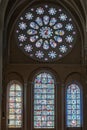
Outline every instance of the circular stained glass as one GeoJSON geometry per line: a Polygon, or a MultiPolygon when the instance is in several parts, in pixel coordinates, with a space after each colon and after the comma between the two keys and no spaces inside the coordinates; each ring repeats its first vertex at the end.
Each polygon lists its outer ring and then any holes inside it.
{"type": "Polygon", "coordinates": [[[32,58],[36,60],[45,61],[52,61],[57,60],[63,57],[71,51],[75,43],[76,37],[76,29],[73,19],[69,13],[64,9],[54,4],[42,4],[44,5],[39,5],[33,6],[27,9],[19,16],[18,21],[16,27],[17,44],[23,51],[24,52],[32,58]]]}

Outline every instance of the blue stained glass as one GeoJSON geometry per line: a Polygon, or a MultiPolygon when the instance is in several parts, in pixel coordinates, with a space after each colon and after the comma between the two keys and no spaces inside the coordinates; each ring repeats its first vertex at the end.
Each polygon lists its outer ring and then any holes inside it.
{"type": "Polygon", "coordinates": [[[49,25],[52,26],[58,21],[54,18],[51,18],[49,25]]]}
{"type": "Polygon", "coordinates": [[[30,41],[33,42],[35,42],[38,38],[37,34],[36,36],[34,36],[30,37],[30,41]]]}
{"type": "Polygon", "coordinates": [[[41,84],[35,84],[35,88],[42,88],[41,84]]]}
{"type": "MultiPolygon", "coordinates": [[[[37,110],[35,111],[34,112],[34,117],[36,115],[37,116],[41,115],[41,112],[43,111],[38,110],[40,111],[37,110]]],[[[34,108],[34,110],[35,110],[35,109],[34,108]]]]}
{"type": "Polygon", "coordinates": [[[50,49],[49,48],[49,44],[47,40],[45,40],[43,44],[43,48],[46,50],[50,49]]]}
{"type": "Polygon", "coordinates": [[[30,28],[31,27],[35,29],[38,29],[39,27],[35,22],[31,22],[30,24],[30,28]]]}
{"type": "Polygon", "coordinates": [[[57,35],[61,35],[60,36],[64,35],[64,31],[62,30],[59,30],[55,31],[56,36],[57,35]]]}
{"type": "Polygon", "coordinates": [[[55,106],[54,108],[55,103],[54,99],[55,89],[54,80],[50,74],[43,72],[45,73],[42,73],[36,76],[34,83],[34,128],[54,128],[54,124],[55,116],[54,117],[55,111],[54,113],[55,109],[55,106]]]}
{"type": "Polygon", "coordinates": [[[26,9],[22,12],[18,18],[18,20],[15,25],[15,32],[17,36],[17,44],[23,52],[27,54],[32,58],[36,60],[48,62],[51,61],[53,62],[54,61],[61,58],[70,52],[74,46],[74,45],[76,41],[77,27],[71,15],[71,14],[68,13],[66,9],[62,8],[59,4],[58,7],[56,4],[48,3],[40,3],[26,9]]]}
{"type": "Polygon", "coordinates": [[[41,47],[41,46],[43,42],[43,40],[41,39],[36,42],[36,46],[37,48],[41,47]]]}
{"type": "Polygon", "coordinates": [[[37,34],[37,31],[32,29],[30,29],[26,32],[30,35],[37,34]]]}
{"type": "Polygon", "coordinates": [[[43,82],[41,83],[47,83],[47,78],[43,77],[42,77],[41,81],[43,82]]]}
{"type": "Polygon", "coordinates": [[[47,99],[54,99],[54,95],[47,95],[47,99]]]}
{"type": "Polygon", "coordinates": [[[81,90],[79,86],[77,85],[79,84],[72,83],[74,84],[70,84],[67,88],[66,93],[66,117],[67,127],[81,127],[82,123],[81,120],[82,116],[81,118],[82,115],[81,102],[82,104],[81,100],[82,96],[81,98],[81,90]]]}
{"type": "Polygon", "coordinates": [[[47,25],[49,22],[49,16],[44,16],[43,19],[44,24],[47,25]]]}
{"type": "Polygon", "coordinates": [[[41,18],[39,17],[37,17],[36,20],[37,24],[41,26],[43,26],[43,23],[41,18]]]}

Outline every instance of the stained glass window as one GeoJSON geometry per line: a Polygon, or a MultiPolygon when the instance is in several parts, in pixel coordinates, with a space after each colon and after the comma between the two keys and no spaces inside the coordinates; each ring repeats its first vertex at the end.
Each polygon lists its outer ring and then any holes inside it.
{"type": "Polygon", "coordinates": [[[11,128],[18,128],[22,127],[22,115],[23,103],[22,99],[23,101],[22,89],[21,85],[14,81],[12,81],[14,82],[10,84],[8,94],[8,127],[11,128]]]}
{"type": "Polygon", "coordinates": [[[54,80],[52,76],[48,73],[44,73],[46,72],[42,73],[36,76],[34,83],[34,128],[53,128],[55,127],[54,123],[55,117],[55,100],[54,102],[55,96],[55,89],[54,80]]]}
{"type": "Polygon", "coordinates": [[[81,94],[81,90],[78,84],[74,83],[70,84],[67,88],[66,93],[66,115],[67,127],[81,127],[82,123],[82,107],[81,109],[82,104],[81,97],[82,99],[81,94]]]}
{"type": "Polygon", "coordinates": [[[25,53],[35,60],[46,61],[44,62],[53,61],[61,58],[70,52],[74,45],[76,40],[76,27],[74,21],[72,17],[65,9],[58,5],[52,4],[43,4],[45,3],[37,5],[32,5],[27,9],[20,15],[16,24],[16,31],[15,29],[16,34],[16,38],[18,47],[25,53]]]}

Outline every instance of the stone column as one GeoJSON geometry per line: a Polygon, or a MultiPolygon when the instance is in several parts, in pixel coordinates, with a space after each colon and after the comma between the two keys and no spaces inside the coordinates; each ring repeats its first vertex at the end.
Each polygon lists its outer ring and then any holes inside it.
{"type": "Polygon", "coordinates": [[[4,16],[6,7],[8,0],[0,0],[0,130],[1,130],[1,115],[2,115],[1,111],[2,97],[2,87],[5,87],[3,86],[2,85],[2,73],[3,67],[2,63],[3,57],[2,55],[3,51],[3,46],[1,45],[5,44],[3,42],[3,31],[4,27],[3,29],[4,25],[4,16]]]}

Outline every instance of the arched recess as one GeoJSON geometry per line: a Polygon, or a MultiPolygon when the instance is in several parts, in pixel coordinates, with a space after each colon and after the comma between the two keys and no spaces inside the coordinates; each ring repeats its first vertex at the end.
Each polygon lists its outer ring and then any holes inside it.
{"type": "Polygon", "coordinates": [[[65,115],[66,119],[65,117],[66,121],[66,127],[69,128],[77,128],[82,129],[83,125],[83,104],[82,106],[83,102],[83,91],[81,86],[79,82],[77,81],[71,81],[73,82],[68,83],[66,87],[66,91],[65,94],[66,92],[65,103],[66,104],[65,107],[66,105],[65,109],[65,113],[66,113],[65,115]]]}
{"type": "Polygon", "coordinates": [[[54,69],[50,67],[40,67],[38,68],[33,70],[29,76],[28,77],[28,81],[27,79],[28,85],[29,87],[29,84],[32,84],[35,76],[41,72],[44,72],[45,71],[52,74],[54,77],[56,81],[56,84],[60,85],[61,81],[61,79],[59,75],[58,75],[56,71],[54,71],[54,69]]]}
{"type": "Polygon", "coordinates": [[[8,87],[6,87],[9,82],[13,80],[17,80],[18,81],[23,85],[24,83],[24,79],[22,75],[20,73],[16,72],[7,72],[6,74],[5,72],[5,76],[3,73],[3,80],[6,82],[3,82],[3,86],[5,86],[3,90],[3,94],[6,90],[4,90],[8,87]]]}
{"type": "Polygon", "coordinates": [[[54,106],[56,106],[55,101],[56,93],[55,95],[56,91],[55,80],[54,81],[53,75],[48,72],[44,71],[45,72],[40,72],[40,73],[36,75],[33,82],[34,82],[34,86],[33,88],[34,94],[33,92],[34,97],[33,102],[34,100],[33,109],[33,121],[31,122],[35,122],[33,124],[33,128],[55,128],[55,124],[56,120],[55,119],[55,114],[56,116],[55,111],[56,111],[54,106]],[[40,112],[37,111],[39,110],[40,112]]]}
{"type": "MultiPolygon", "coordinates": [[[[76,81],[76,80],[82,84],[82,86],[85,86],[85,82],[86,76],[84,76],[84,74],[80,72],[72,72],[68,74],[65,79],[64,82],[65,86],[68,82],[76,81]]],[[[82,88],[85,89],[85,87],[82,88]]]]}
{"type": "MultiPolygon", "coordinates": [[[[22,101],[23,99],[24,93],[23,94],[24,89],[23,85],[24,87],[24,82],[23,78],[19,73],[15,72],[9,72],[11,73],[7,73],[4,77],[3,79],[4,79],[3,85],[4,87],[3,86],[2,98],[3,96],[2,101],[2,115],[1,113],[2,119],[1,117],[2,121],[1,119],[2,125],[4,123],[6,124],[1,126],[1,129],[5,130],[3,129],[8,129],[8,115],[7,117],[8,113],[8,102],[7,104],[8,101],[9,91],[8,91],[11,84],[15,83],[19,85],[20,87],[21,85],[22,91],[22,101]]],[[[25,108],[22,106],[22,108],[23,109],[25,108]]],[[[22,118],[25,116],[22,114],[23,117],[22,118]]],[[[23,106],[23,100],[22,103],[23,106]]]]}
{"type": "Polygon", "coordinates": [[[23,112],[22,114],[23,110],[23,88],[22,84],[18,81],[16,80],[12,80],[14,81],[10,81],[8,84],[7,89],[7,112],[6,116],[7,114],[6,120],[7,118],[7,122],[6,125],[7,123],[6,127],[9,129],[10,128],[22,128],[23,126],[23,112]]]}
{"type": "Polygon", "coordinates": [[[84,114],[85,110],[83,106],[83,105],[85,101],[85,84],[86,86],[84,78],[86,77],[82,76],[82,74],[77,72],[72,72],[74,73],[69,74],[66,79],[65,82],[65,87],[64,92],[65,90],[64,94],[65,100],[64,108],[65,112],[65,128],[66,130],[69,129],[79,130],[84,129],[84,124],[86,119],[84,114]]]}
{"type": "MultiPolygon", "coordinates": [[[[14,25],[13,24],[14,22],[12,21],[15,21],[14,18],[17,18],[21,11],[22,12],[25,8],[26,7],[27,9],[27,4],[29,6],[30,4],[30,7],[33,3],[36,4],[36,2],[35,1],[30,3],[27,2],[29,1],[24,1],[24,2],[16,6],[19,6],[16,8],[15,6],[13,14],[11,14],[8,18],[8,25],[7,23],[6,27],[9,33],[8,34],[7,39],[9,40],[5,40],[8,41],[8,44],[5,45],[9,46],[8,49],[9,47],[10,49],[9,41],[10,43],[9,39],[8,39],[10,35],[12,32],[13,31],[11,31],[14,25]],[[17,9],[17,13],[16,11],[17,9]]],[[[69,10],[66,11],[69,11],[70,10],[72,15],[73,13],[74,15],[74,17],[77,18],[77,14],[75,10],[74,9],[70,3],[70,5],[66,2],[64,0],[64,4],[62,2],[58,1],[57,3],[59,3],[59,4],[67,9],[69,6],[69,10]],[[65,6],[63,5],[65,4],[65,6]]],[[[77,23],[79,26],[79,30],[82,30],[81,31],[81,33],[83,29],[82,28],[80,29],[81,25],[81,20],[78,20],[77,23]]],[[[24,58],[27,63],[28,61],[28,60],[25,56],[24,58]]],[[[12,52],[8,52],[11,50],[7,50],[9,51],[7,52],[10,56],[11,54],[10,53],[12,52]]],[[[21,53],[21,58],[23,56],[21,53]]],[[[31,59],[30,62],[33,62],[31,59]]],[[[83,37],[82,35],[82,39],[83,41],[83,37]]],[[[20,53],[20,49],[18,52],[20,53]]],[[[14,62],[16,62],[15,59],[14,62]]],[[[81,35],[83,34],[82,32],[81,35]]],[[[37,2],[39,2],[38,0],[37,2]]],[[[81,38],[80,36],[79,38],[81,38]]],[[[81,44],[83,44],[82,42],[81,44]]],[[[79,15],[78,16],[79,18],[79,15]]]]}
{"type": "Polygon", "coordinates": [[[61,100],[59,100],[61,96],[60,95],[60,82],[61,84],[60,80],[61,79],[57,77],[59,77],[52,69],[46,68],[40,68],[35,71],[33,71],[29,77],[28,81],[28,85],[27,92],[29,96],[28,96],[29,98],[27,100],[28,107],[27,108],[28,110],[27,115],[28,121],[30,118],[30,122],[27,124],[28,128],[35,129],[52,129],[61,128],[61,122],[60,120],[61,116],[61,112],[56,109],[60,108],[61,100]],[[31,105],[31,106],[29,105],[30,103],[31,105]],[[39,112],[40,110],[41,112],[41,113],[39,112]],[[57,122],[58,120],[59,122],[59,123],[57,122]],[[36,114],[37,113],[39,114],[36,114]]]}

